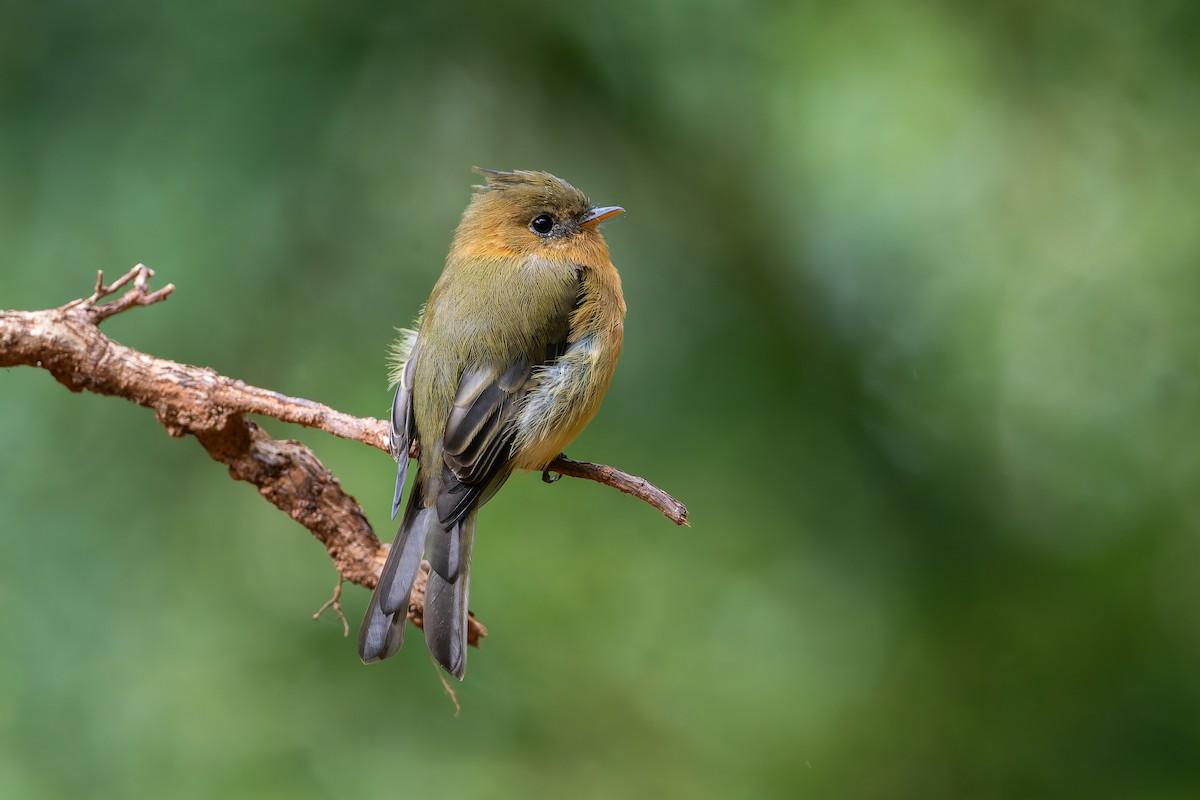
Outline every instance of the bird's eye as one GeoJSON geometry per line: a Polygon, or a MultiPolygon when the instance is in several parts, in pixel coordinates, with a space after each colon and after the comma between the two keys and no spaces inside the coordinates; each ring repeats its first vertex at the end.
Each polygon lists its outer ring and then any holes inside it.
{"type": "Polygon", "coordinates": [[[531,221],[530,228],[536,233],[543,236],[549,234],[553,228],[554,224],[553,218],[547,214],[540,214],[531,221]]]}

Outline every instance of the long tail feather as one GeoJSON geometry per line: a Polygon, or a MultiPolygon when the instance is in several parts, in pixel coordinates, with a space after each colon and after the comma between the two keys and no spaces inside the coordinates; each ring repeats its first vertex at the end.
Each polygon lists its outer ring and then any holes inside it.
{"type": "Polygon", "coordinates": [[[441,529],[439,524],[430,527],[427,544],[431,566],[426,589],[423,623],[427,647],[436,660],[455,677],[461,679],[465,673],[467,656],[467,616],[469,587],[470,555],[474,536],[476,512],[472,511],[447,529],[441,529]],[[443,575],[434,565],[439,561],[444,565],[449,560],[453,561],[454,575],[443,575]],[[445,558],[446,551],[456,554],[452,559],[445,558]]]}
{"type": "Polygon", "coordinates": [[[436,510],[422,507],[420,486],[416,486],[412,493],[396,537],[392,544],[387,560],[361,626],[358,645],[360,657],[366,664],[390,657],[398,651],[403,643],[410,594],[420,563],[421,551],[430,523],[436,521],[436,510]]]}

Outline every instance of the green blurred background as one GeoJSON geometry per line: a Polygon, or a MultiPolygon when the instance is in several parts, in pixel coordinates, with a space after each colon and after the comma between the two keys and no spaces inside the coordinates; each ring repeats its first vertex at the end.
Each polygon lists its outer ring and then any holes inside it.
{"type": "MultiPolygon", "coordinates": [[[[1200,8],[1194,3],[687,3],[668,0],[527,5],[286,2],[143,3],[116,1],[6,4],[0,15],[0,308],[48,308],[88,292],[98,267],[114,276],[143,261],[179,288],[168,303],[105,323],[119,342],[363,415],[387,411],[384,358],[393,327],[410,322],[432,285],[473,180],[469,165],[547,169],[629,212],[606,229],[629,303],[625,354],[603,411],[569,452],[645,475],[689,504],[694,527],[677,530],[649,507],[589,482],[516,480],[482,513],[471,604],[491,630],[459,690],[458,718],[421,646],[367,669],[333,618],[309,619],[336,581],[330,559],[306,532],[211,462],[193,440],[169,439],[148,411],[118,400],[68,393],[43,371],[16,368],[0,375],[0,798],[749,797],[1200,797],[1200,398],[1199,295],[1200,8]]],[[[392,462],[366,447],[267,421],[270,432],[310,442],[388,539],[392,462]]],[[[346,611],[356,629],[368,593],[349,586],[346,611]]]]}

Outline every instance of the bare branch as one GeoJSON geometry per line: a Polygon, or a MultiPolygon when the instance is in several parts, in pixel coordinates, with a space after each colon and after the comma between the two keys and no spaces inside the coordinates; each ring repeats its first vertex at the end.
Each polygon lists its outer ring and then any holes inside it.
{"type": "MultiPolygon", "coordinates": [[[[226,465],[232,477],[253,484],[263,497],[308,529],[325,547],[342,579],[373,589],[386,558],[387,546],[378,540],[359,505],[309,448],[297,441],[273,439],[246,415],[253,414],[320,430],[388,452],[387,424],[382,420],[349,416],[319,403],[248,385],[208,369],[153,357],[114,342],[98,330],[99,323],[131,308],[165,301],[174,289],[172,284],[151,292],[148,282],[154,271],[140,264],[107,286],[100,271],[93,294],[47,311],[0,311],[0,367],[26,365],[44,368],[68,389],[120,397],[152,410],[171,436],[194,435],[212,458],[226,465]],[[133,287],[112,301],[102,302],[133,283],[133,287]]],[[[643,479],[605,465],[573,461],[562,456],[550,465],[549,472],[596,481],[646,501],[677,524],[688,524],[684,505],[643,479]]],[[[423,566],[413,590],[408,617],[421,625],[427,564],[423,566]]],[[[469,621],[468,640],[474,645],[487,631],[472,615],[469,621]]],[[[329,604],[339,611],[340,585],[329,604]]]]}
{"type": "Polygon", "coordinates": [[[667,493],[640,477],[629,474],[607,465],[572,460],[561,454],[543,473],[543,481],[547,483],[555,483],[559,476],[564,476],[587,479],[598,482],[640,499],[660,510],[666,517],[678,525],[689,526],[687,509],[685,505],[667,493]]]}

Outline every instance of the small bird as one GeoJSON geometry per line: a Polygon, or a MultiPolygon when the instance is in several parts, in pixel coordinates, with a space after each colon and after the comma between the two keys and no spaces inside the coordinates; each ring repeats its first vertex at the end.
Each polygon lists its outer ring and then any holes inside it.
{"type": "Polygon", "coordinates": [[[531,171],[501,172],[476,168],[486,181],[477,187],[455,233],[446,263],[412,331],[404,329],[393,348],[392,382],[397,386],[391,411],[391,453],[399,464],[392,515],[399,511],[412,442],[419,442],[418,470],[403,517],[359,633],[359,655],[366,664],[392,656],[403,643],[410,594],[423,552],[430,564],[422,623],[429,652],[450,673],[461,680],[466,668],[468,583],[476,514],[516,470],[543,471],[594,417],[608,388],[622,347],[625,307],[620,280],[598,226],[623,211],[622,207],[594,207],[582,192],[550,173],[531,171]]]}

